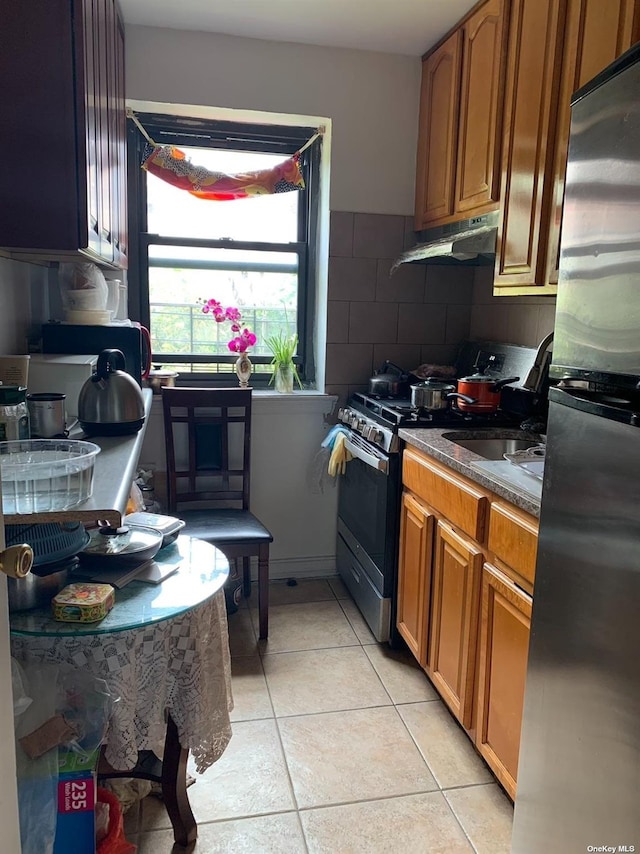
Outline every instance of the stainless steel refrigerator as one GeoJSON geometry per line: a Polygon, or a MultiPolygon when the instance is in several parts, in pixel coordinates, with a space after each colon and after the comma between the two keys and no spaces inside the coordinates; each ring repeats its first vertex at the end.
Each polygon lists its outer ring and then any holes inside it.
{"type": "Polygon", "coordinates": [[[513,854],[537,854],[544,851],[569,854],[593,851],[640,852],[640,43],[574,96],[562,235],[560,277],[551,376],[557,385],[550,390],[549,420],[531,634],[512,846],[513,854]]]}

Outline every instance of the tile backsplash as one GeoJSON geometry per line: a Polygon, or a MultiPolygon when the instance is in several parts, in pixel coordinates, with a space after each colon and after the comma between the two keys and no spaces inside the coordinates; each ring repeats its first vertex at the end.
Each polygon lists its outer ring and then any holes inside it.
{"type": "Polygon", "coordinates": [[[469,336],[474,282],[474,268],[414,265],[403,265],[390,277],[390,267],[400,253],[414,243],[413,218],[400,216],[333,212],[331,218],[328,301],[326,392],[338,395],[340,404],[354,391],[366,390],[368,377],[388,359],[409,371],[424,362],[450,363],[454,359],[459,342],[469,336]]]}
{"type": "Polygon", "coordinates": [[[492,289],[493,267],[477,267],[404,264],[390,277],[391,264],[403,250],[415,243],[412,217],[341,212],[332,212],[331,217],[328,300],[326,392],[338,395],[340,405],[355,391],[366,390],[368,377],[388,359],[409,371],[424,362],[448,364],[454,361],[458,344],[464,339],[493,340],[534,347],[554,327],[555,297],[494,297],[492,289]]]}
{"type": "Polygon", "coordinates": [[[552,296],[530,297],[493,297],[493,267],[476,267],[472,297],[470,334],[473,339],[497,340],[534,347],[554,328],[556,298],[552,296]]]}

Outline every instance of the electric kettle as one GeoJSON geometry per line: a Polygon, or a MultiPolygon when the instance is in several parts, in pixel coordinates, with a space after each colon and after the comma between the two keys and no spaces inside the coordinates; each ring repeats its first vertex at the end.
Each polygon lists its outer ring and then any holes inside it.
{"type": "Polygon", "coordinates": [[[116,349],[107,349],[99,353],[96,372],[82,385],[78,401],[78,419],[82,428],[87,435],[100,435],[107,436],[133,434],[140,430],[144,423],[144,403],[141,390],[135,381],[125,370],[126,365],[123,353],[116,349]]]}

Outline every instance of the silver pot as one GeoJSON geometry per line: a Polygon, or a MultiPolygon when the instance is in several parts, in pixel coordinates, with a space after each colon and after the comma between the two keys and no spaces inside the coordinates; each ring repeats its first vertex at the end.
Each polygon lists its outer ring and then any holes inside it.
{"type": "Polygon", "coordinates": [[[434,378],[430,378],[420,383],[411,386],[411,403],[412,407],[424,411],[434,412],[448,408],[451,400],[461,398],[469,403],[473,403],[474,399],[456,392],[456,386],[448,382],[434,378]]]}
{"type": "Polygon", "coordinates": [[[402,369],[387,360],[380,370],[375,373],[369,380],[368,387],[369,395],[379,398],[383,398],[406,397],[409,385],[407,374],[402,369]]]}
{"type": "Polygon", "coordinates": [[[165,387],[167,388],[171,388],[175,387],[175,380],[179,375],[177,372],[165,369],[152,369],[149,373],[147,380],[148,386],[152,389],[154,394],[161,394],[161,389],[165,387]]]}
{"type": "Polygon", "coordinates": [[[53,598],[67,583],[69,568],[70,564],[62,565],[56,564],[54,568],[44,566],[35,568],[25,576],[21,578],[8,577],[7,582],[9,612],[13,613],[40,607],[47,607],[53,598]]]}
{"type": "Polygon", "coordinates": [[[78,401],[78,417],[82,428],[87,435],[122,435],[134,433],[140,430],[144,422],[144,403],[140,387],[133,378],[124,370],[126,365],[123,353],[116,349],[107,349],[99,354],[96,372],[82,387],[78,401]]]}

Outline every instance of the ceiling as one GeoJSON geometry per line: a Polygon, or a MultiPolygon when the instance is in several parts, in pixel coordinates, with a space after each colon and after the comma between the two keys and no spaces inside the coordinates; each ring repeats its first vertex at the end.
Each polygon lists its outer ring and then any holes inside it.
{"type": "Polygon", "coordinates": [[[204,31],[268,40],[357,49],[420,56],[454,25],[474,5],[475,0],[195,0],[194,0],[119,0],[126,23],[176,29],[204,31]]]}

